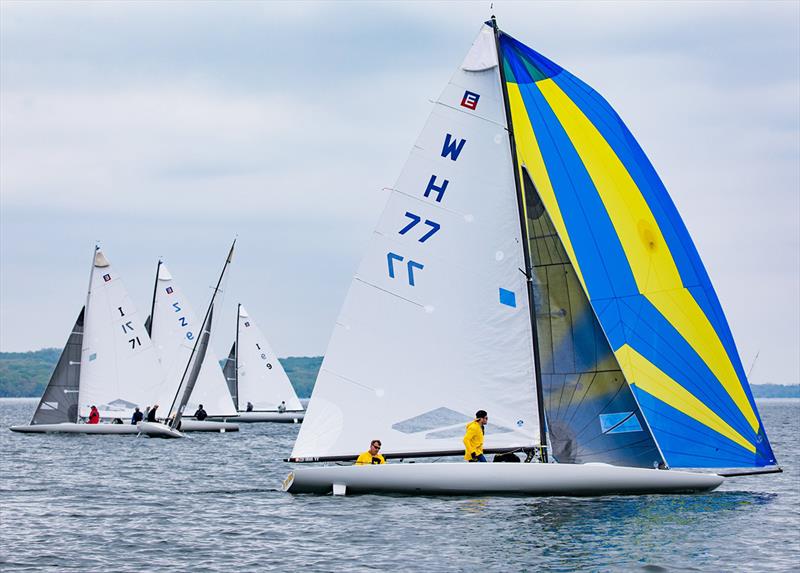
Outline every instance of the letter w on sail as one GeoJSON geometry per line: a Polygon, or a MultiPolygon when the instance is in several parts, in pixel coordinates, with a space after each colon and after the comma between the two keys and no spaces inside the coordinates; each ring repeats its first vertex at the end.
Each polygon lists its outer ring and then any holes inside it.
{"type": "Polygon", "coordinates": [[[462,139],[457,142],[455,138],[449,133],[447,133],[445,139],[441,155],[443,157],[451,156],[450,157],[452,161],[456,161],[458,158],[467,140],[462,139]]]}

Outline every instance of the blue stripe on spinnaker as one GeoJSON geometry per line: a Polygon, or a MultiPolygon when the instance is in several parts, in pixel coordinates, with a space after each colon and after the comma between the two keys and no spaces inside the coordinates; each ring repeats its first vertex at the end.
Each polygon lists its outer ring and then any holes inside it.
{"type": "Polygon", "coordinates": [[[668,406],[634,385],[633,389],[639,404],[651,427],[658,437],[658,443],[670,466],[675,467],[744,467],[755,466],[760,467],[777,464],[770,447],[763,448],[763,444],[757,444],[757,449],[755,454],[745,449],[675,409],[668,406]]]}
{"type": "MultiPolygon", "coordinates": [[[[535,84],[520,85],[520,91],[531,121],[553,187],[557,192],[557,200],[584,279],[589,290],[589,297],[608,298],[638,293],[637,287],[620,242],[614,230],[603,203],[582,161],[561,124],[535,84]],[[602,242],[598,242],[597,237],[602,237],[602,242]]],[[[512,60],[511,64],[515,71],[518,64],[512,60]]]]}

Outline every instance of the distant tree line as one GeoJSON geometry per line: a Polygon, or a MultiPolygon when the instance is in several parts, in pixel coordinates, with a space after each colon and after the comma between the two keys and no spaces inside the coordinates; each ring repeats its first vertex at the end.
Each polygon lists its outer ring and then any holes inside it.
{"type": "MultiPolygon", "coordinates": [[[[41,395],[58,360],[61,350],[54,348],[48,348],[36,351],[0,353],[0,397],[37,397],[41,395]]],[[[299,397],[304,398],[310,397],[323,357],[316,357],[291,357],[279,359],[292,383],[299,397]]],[[[800,385],[760,384],[751,386],[756,398],[800,397],[800,385]]]]}
{"type": "MultiPolygon", "coordinates": [[[[13,352],[0,353],[0,397],[36,397],[41,396],[61,353],[61,349],[51,348],[35,351],[11,353],[13,352]]],[[[318,371],[321,365],[322,357],[290,357],[279,359],[292,383],[299,397],[304,398],[310,397],[318,371]]]]}

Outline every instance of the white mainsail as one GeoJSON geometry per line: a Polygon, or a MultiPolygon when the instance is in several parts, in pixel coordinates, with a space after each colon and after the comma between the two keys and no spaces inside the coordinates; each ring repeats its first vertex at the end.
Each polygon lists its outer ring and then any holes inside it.
{"type": "Polygon", "coordinates": [[[155,403],[169,403],[174,392],[166,388],[155,350],[132,301],[119,275],[99,248],[95,252],[86,309],[80,372],[79,395],[79,416],[88,417],[91,405],[96,405],[104,418],[129,418],[135,406],[142,409],[155,403]]]}
{"type": "MultiPolygon", "coordinates": [[[[159,264],[157,282],[154,293],[153,313],[151,319],[151,337],[161,361],[162,369],[165,373],[168,386],[172,388],[173,395],[177,390],[188,364],[201,324],[187,298],[179,287],[164,263],[159,264]]],[[[235,416],[237,412],[230,394],[216,355],[209,345],[185,412],[191,416],[201,403],[209,415],[220,416],[235,416]]],[[[167,409],[174,396],[162,407],[167,409]]],[[[166,415],[166,409],[161,414],[166,415]]]]}
{"type": "Polygon", "coordinates": [[[242,305],[239,305],[239,312],[237,324],[237,341],[236,350],[238,374],[238,401],[240,410],[244,410],[248,402],[252,403],[254,411],[276,411],[283,400],[288,411],[301,411],[303,408],[286,373],[265,337],[252,318],[242,305]]]}
{"type": "Polygon", "coordinates": [[[487,26],[482,30],[466,59],[440,96],[394,188],[349,291],[334,330],[292,457],[301,458],[356,455],[373,439],[382,439],[385,452],[419,453],[461,450],[465,425],[479,408],[489,411],[486,448],[531,446],[539,444],[539,433],[531,323],[519,213],[493,31],[487,26]]]}

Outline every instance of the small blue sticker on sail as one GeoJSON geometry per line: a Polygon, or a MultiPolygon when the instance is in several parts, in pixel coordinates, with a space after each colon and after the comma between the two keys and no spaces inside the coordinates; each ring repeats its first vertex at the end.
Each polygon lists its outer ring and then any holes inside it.
{"type": "Polygon", "coordinates": [[[503,288],[499,288],[499,299],[500,303],[508,306],[516,308],[516,303],[515,292],[507,290],[503,288]]]}
{"type": "Polygon", "coordinates": [[[92,353],[89,357],[89,361],[93,361],[97,358],[97,354],[96,353],[92,353]]]}
{"type": "Polygon", "coordinates": [[[622,413],[599,414],[602,433],[607,434],[634,432],[642,431],[642,428],[634,412],[620,412],[622,413]]]}

